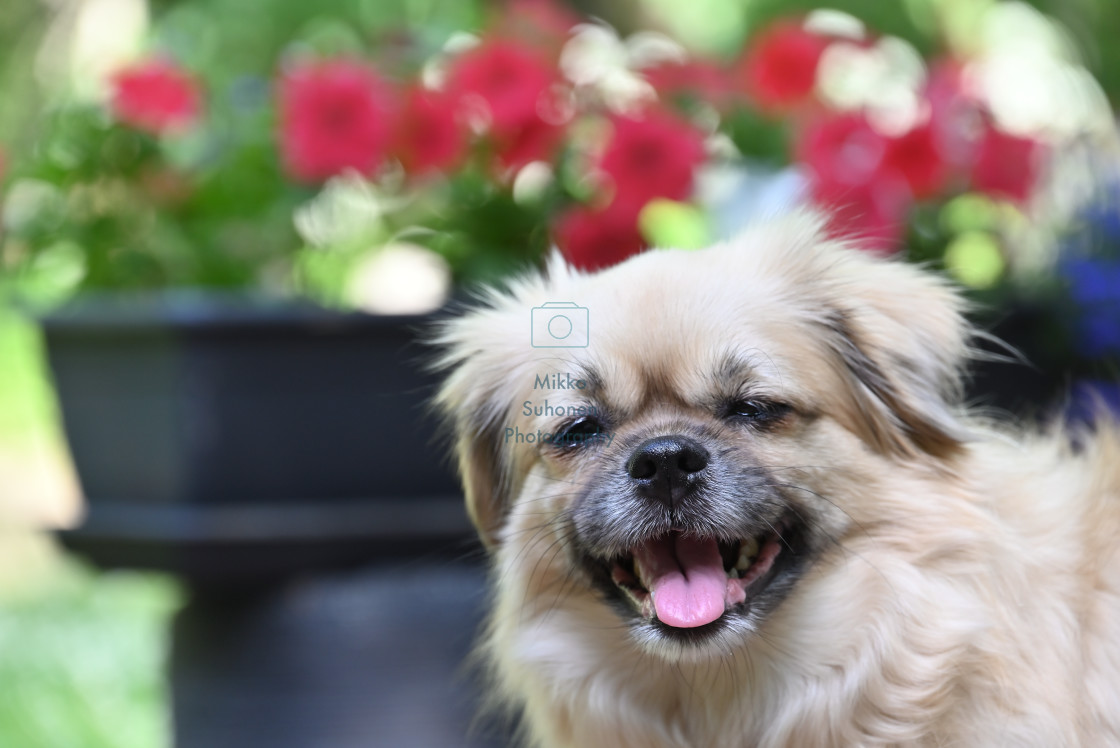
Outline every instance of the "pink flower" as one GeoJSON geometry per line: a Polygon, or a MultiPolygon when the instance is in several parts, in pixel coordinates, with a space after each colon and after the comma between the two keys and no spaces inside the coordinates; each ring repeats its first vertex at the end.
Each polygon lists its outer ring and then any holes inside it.
{"type": "Polygon", "coordinates": [[[744,88],[761,110],[772,112],[786,111],[808,99],[815,85],[817,70],[821,56],[830,43],[830,39],[806,30],[801,23],[786,20],[777,22],[765,29],[752,40],[739,69],[744,88]]]}
{"type": "Polygon", "coordinates": [[[1044,146],[1035,139],[1008,134],[988,123],[979,141],[971,177],[973,188],[997,197],[1001,197],[1022,203],[1029,198],[1036,184],[1041,159],[1044,155],[1044,146]]]}
{"type": "Polygon", "coordinates": [[[1036,184],[1039,170],[1046,153],[1045,145],[1036,139],[1006,133],[995,126],[981,98],[972,86],[961,63],[951,60],[943,60],[932,65],[925,95],[931,110],[931,125],[935,142],[945,161],[957,171],[970,178],[972,188],[1000,197],[1020,202],[1027,201],[1036,184]]]}
{"type": "Polygon", "coordinates": [[[280,146],[285,169],[296,179],[309,182],[321,181],[350,169],[369,175],[373,173],[385,157],[392,137],[392,94],[387,84],[375,73],[361,63],[342,59],[310,63],[304,63],[285,74],[280,83],[280,146]]]}
{"type": "Polygon", "coordinates": [[[653,109],[640,118],[617,117],[613,119],[613,133],[599,161],[599,169],[612,180],[616,196],[639,203],[639,207],[653,198],[660,197],[676,200],[686,199],[692,191],[695,171],[705,158],[703,138],[700,132],[686,122],[666,112],[653,109]]]}
{"type": "Polygon", "coordinates": [[[810,190],[812,201],[830,211],[830,231],[834,235],[854,239],[863,247],[878,251],[898,250],[906,226],[906,217],[912,201],[912,182],[927,188],[942,175],[928,164],[924,135],[891,139],[876,131],[861,114],[849,113],[818,119],[805,128],[796,147],[797,157],[810,168],[810,190]]]}
{"type": "Polygon", "coordinates": [[[967,169],[975,158],[976,138],[982,127],[983,117],[983,104],[969,89],[964,67],[958,61],[948,59],[933,62],[923,96],[930,109],[930,124],[938,147],[946,161],[956,169],[967,169]]]}
{"type": "Polygon", "coordinates": [[[197,83],[188,73],[169,60],[150,59],[120,70],[112,77],[110,107],[114,116],[122,122],[138,129],[155,134],[183,132],[197,121],[201,111],[201,94],[197,83]]]}
{"type": "Polygon", "coordinates": [[[410,174],[418,174],[433,171],[449,171],[459,165],[465,156],[467,143],[464,131],[458,120],[454,100],[445,93],[414,87],[404,94],[403,103],[395,123],[393,139],[393,152],[410,174]]]}
{"type": "Polygon", "coordinates": [[[863,185],[869,182],[882,179],[901,180],[900,188],[917,200],[932,197],[944,188],[950,175],[950,167],[945,158],[933,122],[924,123],[899,136],[886,136],[875,129],[861,112],[820,116],[805,127],[796,146],[797,158],[809,166],[816,180],[838,185],[863,185]]]}
{"type": "Polygon", "coordinates": [[[584,206],[577,206],[559,217],[553,228],[553,237],[562,254],[571,266],[586,271],[595,271],[618,263],[647,248],[638,228],[638,211],[632,201],[615,201],[606,208],[597,210],[584,206]]]}
{"type": "Polygon", "coordinates": [[[858,112],[823,116],[811,121],[802,130],[794,149],[797,159],[809,166],[816,180],[833,184],[863,184],[871,180],[882,167],[887,151],[888,141],[873,128],[864,116],[858,112]]]}
{"type": "Polygon", "coordinates": [[[890,173],[856,185],[817,180],[812,185],[812,198],[815,203],[829,211],[829,231],[832,236],[851,240],[861,247],[875,252],[890,253],[900,249],[907,225],[907,217],[911,204],[909,193],[903,180],[896,175],[890,173]]]}
{"type": "Polygon", "coordinates": [[[729,74],[717,64],[703,60],[690,60],[683,62],[665,62],[642,71],[645,78],[664,97],[689,96],[720,106],[728,104],[734,96],[734,92],[729,74]]]}
{"type": "Polygon", "coordinates": [[[558,79],[555,69],[544,62],[534,50],[515,41],[495,38],[488,40],[466,52],[455,61],[449,73],[448,89],[469,110],[474,109],[488,120],[492,132],[499,140],[515,136],[521,129],[535,125],[541,119],[540,111],[547,103],[546,96],[558,79]]]}

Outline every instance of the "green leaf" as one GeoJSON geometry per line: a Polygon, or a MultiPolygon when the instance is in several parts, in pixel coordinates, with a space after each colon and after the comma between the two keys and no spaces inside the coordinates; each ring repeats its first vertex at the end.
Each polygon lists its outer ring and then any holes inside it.
{"type": "Polygon", "coordinates": [[[710,232],[707,215],[694,205],[665,199],[655,199],[648,203],[639,214],[639,228],[644,238],[656,247],[687,249],[703,248],[711,243],[710,232]]]}

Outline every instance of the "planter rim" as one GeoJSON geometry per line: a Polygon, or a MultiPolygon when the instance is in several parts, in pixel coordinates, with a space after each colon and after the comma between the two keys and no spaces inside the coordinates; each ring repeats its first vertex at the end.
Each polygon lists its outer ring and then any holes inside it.
{"type": "Polygon", "coordinates": [[[310,501],[279,504],[193,505],[147,505],[130,502],[99,501],[90,503],[81,524],[58,533],[64,537],[166,544],[244,544],[356,540],[375,542],[430,542],[442,539],[472,537],[474,532],[460,496],[447,495],[334,502],[310,501]]]}
{"type": "Polygon", "coordinates": [[[429,313],[390,315],[328,308],[306,299],[270,296],[256,293],[221,292],[178,289],[172,291],[149,293],[108,293],[84,294],[55,309],[35,315],[43,328],[52,332],[79,331],[86,332],[111,331],[114,335],[129,331],[142,332],[171,329],[188,330],[220,330],[245,328],[298,327],[321,329],[377,329],[410,326],[422,327],[448,313],[448,306],[429,313]]]}
{"type": "Polygon", "coordinates": [[[170,573],[193,584],[229,585],[274,583],[314,572],[346,568],[391,560],[395,563],[422,558],[460,558],[473,555],[478,542],[459,497],[433,496],[422,499],[362,501],[349,505],[318,505],[231,507],[164,506],[144,507],[114,503],[92,505],[82,526],[54,533],[65,548],[105,569],[140,569],[170,573]]]}

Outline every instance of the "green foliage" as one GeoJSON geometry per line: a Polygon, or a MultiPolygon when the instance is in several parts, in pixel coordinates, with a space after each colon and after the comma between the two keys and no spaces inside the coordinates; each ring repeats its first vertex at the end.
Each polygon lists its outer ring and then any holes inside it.
{"type": "Polygon", "coordinates": [[[218,0],[197,0],[189,3],[154,3],[151,49],[176,60],[205,83],[205,125],[182,135],[154,136],[113,122],[102,105],[66,99],[38,114],[31,150],[9,158],[5,215],[7,230],[0,247],[0,271],[15,279],[22,296],[41,301],[59,300],[76,290],[153,289],[175,286],[226,288],[264,287],[274,291],[332,292],[329,288],[294,288],[318,275],[304,273],[304,243],[293,226],[292,213],[315,194],[317,188],[298,184],[281,172],[275,137],[274,80],[291,52],[364,58],[381,51],[397,68],[386,73],[412,74],[457,29],[476,27],[480,20],[479,4],[454,0],[417,0],[406,4],[373,0],[330,0],[314,3],[244,0],[234,12],[218,0]],[[403,29],[417,29],[412,35],[393,37],[403,29]]]}
{"type": "Polygon", "coordinates": [[[745,157],[770,167],[782,167],[790,162],[790,133],[788,123],[778,120],[768,118],[756,111],[745,108],[738,108],[727,117],[726,128],[729,136],[737,148],[745,157]]]}
{"type": "Polygon", "coordinates": [[[166,690],[161,674],[166,649],[165,626],[179,599],[177,588],[167,579],[153,575],[123,574],[94,574],[68,561],[33,590],[0,597],[0,745],[42,748],[157,748],[170,745],[166,690]]]}
{"type": "MultiPolygon", "coordinates": [[[[320,243],[298,230],[294,216],[320,197],[322,185],[302,185],[283,172],[277,148],[276,80],[281,71],[299,55],[374,60],[379,73],[393,82],[413,81],[456,31],[478,31],[502,12],[481,2],[450,0],[326,0],[314,3],[241,0],[234,12],[221,0],[153,1],[150,52],[171,57],[205,84],[205,125],[183,135],[152,136],[113,122],[102,105],[62,98],[43,108],[26,81],[31,54],[18,66],[0,51],[0,84],[25,95],[18,106],[30,112],[31,148],[12,151],[7,165],[4,236],[0,238],[0,273],[17,276],[21,294],[39,301],[59,300],[78,290],[165,288],[171,286],[247,288],[312,295],[335,304],[341,301],[347,273],[374,249],[403,237],[441,253],[459,284],[490,281],[538,261],[549,245],[548,224],[571,203],[597,205],[591,180],[569,179],[570,161],[588,161],[588,153],[566,154],[552,164],[557,176],[544,192],[526,201],[497,171],[484,143],[464,166],[418,188],[397,191],[401,202],[363,233],[320,243]]],[[[969,4],[946,0],[839,0],[828,7],[856,16],[877,34],[900,36],[930,59],[945,55],[950,17],[968,25],[989,3],[969,4]]],[[[727,65],[743,46],[735,38],[755,34],[773,20],[818,9],[813,0],[704,0],[705,18],[674,22],[665,0],[643,0],[636,5],[657,8],[686,38],[709,41],[727,65]]],[[[747,162],[775,169],[791,163],[796,114],[765,115],[750,105],[721,108],[718,126],[747,162]]],[[[1120,17],[1100,0],[1088,0],[1073,7],[1048,0],[1032,2],[1068,25],[1106,91],[1115,93],[1120,74],[1105,39],[1120,17]]],[[[959,229],[943,225],[937,207],[917,205],[911,217],[909,258],[938,264],[959,229]]],[[[44,23],[28,0],[16,0],[0,12],[0,42],[12,36],[17,23],[44,23]]],[[[640,25],[644,15],[615,7],[607,16],[624,26],[640,25]]],[[[686,101],[678,108],[707,116],[710,102],[686,101]]],[[[575,3],[587,15],[598,15],[595,3],[575,3]]],[[[0,111],[0,137],[11,118],[0,111]]]]}
{"type": "Polygon", "coordinates": [[[7,312],[0,312],[0,386],[0,447],[23,447],[41,438],[56,435],[51,432],[54,414],[53,396],[47,381],[40,337],[37,329],[31,324],[7,312]]]}
{"type": "Polygon", "coordinates": [[[515,200],[511,190],[497,187],[477,173],[451,183],[449,203],[458,207],[437,223],[428,243],[449,261],[453,268],[459,268],[459,281],[469,284],[493,281],[521,270],[541,256],[548,245],[547,227],[539,220],[543,212],[539,205],[526,205],[515,200]]]}

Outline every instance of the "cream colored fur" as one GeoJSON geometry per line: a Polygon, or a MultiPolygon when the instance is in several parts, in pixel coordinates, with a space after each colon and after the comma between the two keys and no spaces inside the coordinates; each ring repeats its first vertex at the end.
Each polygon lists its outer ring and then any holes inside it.
{"type": "MultiPolygon", "coordinates": [[[[905,264],[881,260],[823,239],[817,218],[799,213],[702,252],[654,250],[600,274],[582,275],[553,262],[546,277],[524,279],[441,331],[449,378],[438,402],[454,422],[469,508],[493,555],[496,598],[484,652],[493,669],[496,697],[523,714],[527,744],[547,748],[810,748],[816,746],[1120,746],[1120,435],[1105,427],[1073,449],[1066,434],[1017,433],[980,420],[959,406],[959,377],[970,335],[954,292],[938,278],[905,264]],[[801,416],[776,434],[755,436],[739,445],[767,465],[780,466],[800,511],[810,514],[825,543],[794,588],[754,632],[732,632],[701,648],[640,640],[571,563],[569,532],[561,522],[602,458],[556,459],[537,446],[503,441],[504,428],[549,429],[554,421],[521,415],[536,372],[594,364],[624,417],[618,432],[712,418],[701,410],[708,366],[730,350],[751,358],[759,375],[753,387],[792,402],[801,416]],[[529,309],[547,301],[573,301],[589,308],[591,344],[585,349],[536,349],[530,345],[529,309]]],[[[556,404],[579,393],[550,393],[556,404]]]]}

